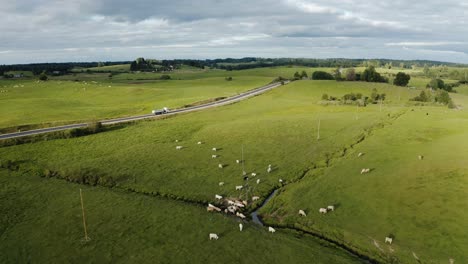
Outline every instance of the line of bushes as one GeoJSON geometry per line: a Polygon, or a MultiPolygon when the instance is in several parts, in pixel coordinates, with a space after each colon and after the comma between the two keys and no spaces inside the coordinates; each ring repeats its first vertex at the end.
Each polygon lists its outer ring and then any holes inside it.
{"type": "Polygon", "coordinates": [[[41,134],[27,136],[9,139],[0,140],[0,147],[4,147],[23,144],[58,139],[64,139],[85,136],[102,132],[114,130],[124,127],[124,125],[122,124],[108,125],[104,126],[99,122],[93,122],[88,124],[88,126],[84,128],[78,128],[67,130],[53,132],[41,134]]]}

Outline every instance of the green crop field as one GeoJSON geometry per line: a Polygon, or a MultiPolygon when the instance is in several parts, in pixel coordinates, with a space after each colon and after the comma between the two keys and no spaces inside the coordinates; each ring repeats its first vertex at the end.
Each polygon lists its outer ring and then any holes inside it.
{"type": "MultiPolygon", "coordinates": [[[[415,88],[398,87],[382,83],[347,82],[302,80],[293,82],[247,100],[222,107],[155,120],[138,122],[115,130],[76,138],[50,140],[0,148],[0,161],[9,169],[0,169],[2,211],[8,212],[0,223],[0,262],[13,262],[17,259],[59,262],[87,262],[91,259],[100,262],[182,262],[190,258],[193,262],[252,263],[361,263],[365,261],[347,253],[342,247],[383,263],[414,263],[418,257],[422,263],[447,263],[451,257],[459,264],[468,258],[468,237],[464,235],[468,226],[467,201],[468,173],[466,136],[468,115],[465,109],[468,104],[465,86],[460,86],[452,97],[459,109],[433,104],[419,105],[409,100],[419,94],[430,80],[421,76],[413,78],[415,88]],[[257,209],[274,189],[278,192],[258,212],[264,221],[278,230],[274,234],[250,221],[244,223],[246,229],[239,233],[237,217],[207,212],[205,206],[210,203],[223,207],[222,203],[215,200],[215,194],[228,198],[241,198],[249,201],[245,214],[257,209]],[[351,92],[369,96],[374,92],[386,94],[385,102],[362,107],[322,102],[322,94],[339,98],[351,92]],[[78,188],[84,189],[91,242],[81,244],[82,231],[78,188]],[[317,209],[334,204],[335,211],[322,216],[317,209]],[[208,241],[209,232],[220,233],[219,241],[208,241]],[[334,246],[304,232],[335,241],[334,246]],[[384,238],[390,235],[395,238],[392,245],[384,244],[384,238]],[[299,209],[307,213],[307,217],[298,217],[299,209]],[[361,174],[361,168],[371,168],[369,173],[361,174]],[[259,201],[252,201],[252,196],[260,196],[259,201]],[[274,170],[267,173],[269,163],[274,170]]],[[[54,80],[43,83],[16,83],[25,97],[41,94],[26,85],[42,85],[60,98],[73,98],[88,114],[72,116],[68,121],[149,112],[157,99],[172,108],[218,96],[227,96],[265,84],[278,76],[290,77],[297,71],[306,70],[309,75],[318,68],[276,67],[229,72],[217,70],[187,70],[173,73],[171,81],[158,81],[159,73],[124,73],[114,75],[111,80],[100,74],[86,74],[88,83],[54,80]],[[76,96],[90,92],[94,95],[86,98],[76,96]],[[231,83],[223,79],[228,76],[234,77],[231,83]],[[91,83],[93,75],[102,79],[91,83]]],[[[52,112],[50,107],[24,123],[35,123],[52,112]]],[[[64,111],[59,115],[50,117],[49,122],[63,121],[64,111]]],[[[67,109],[66,100],[55,109],[67,109]]],[[[12,103],[7,107],[1,106],[8,112],[14,107],[12,103]]],[[[6,113],[13,120],[14,112],[6,113]]]]}

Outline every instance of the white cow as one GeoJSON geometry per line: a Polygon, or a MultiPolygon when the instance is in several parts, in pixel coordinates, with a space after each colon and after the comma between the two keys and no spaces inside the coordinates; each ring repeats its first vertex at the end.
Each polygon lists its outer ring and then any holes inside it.
{"type": "Polygon", "coordinates": [[[240,217],[240,218],[244,219],[247,217],[243,214],[238,212],[236,212],[236,216],[240,217]]]}
{"type": "Polygon", "coordinates": [[[212,154],[214,155],[210,156],[213,158],[217,158],[217,155],[212,154]]]}
{"type": "Polygon", "coordinates": [[[237,208],[234,206],[228,206],[227,210],[231,213],[234,214],[236,213],[237,208]]]}
{"type": "Polygon", "coordinates": [[[176,139],[175,142],[179,142],[180,141],[176,139]]]}
{"type": "Polygon", "coordinates": [[[244,187],[242,186],[236,186],[235,188],[236,190],[240,190],[244,187]]]}
{"type": "Polygon", "coordinates": [[[268,227],[268,231],[272,233],[276,232],[276,230],[272,227],[268,227]]]}
{"type": "Polygon", "coordinates": [[[299,210],[298,214],[301,216],[306,216],[306,214],[304,210],[299,210]]]}
{"type": "Polygon", "coordinates": [[[281,179],[279,179],[279,183],[283,183],[283,180],[281,179]]]}
{"type": "Polygon", "coordinates": [[[252,199],[252,201],[256,201],[259,200],[260,197],[258,196],[253,196],[252,199]]]}
{"type": "Polygon", "coordinates": [[[223,164],[218,164],[218,167],[222,169],[223,168],[223,164]]]}
{"type": "Polygon", "coordinates": [[[327,208],[327,210],[332,211],[334,211],[334,206],[333,205],[329,205],[327,208]]]}
{"type": "Polygon", "coordinates": [[[215,199],[220,200],[223,198],[221,195],[215,194],[215,199]]]}
{"type": "Polygon", "coordinates": [[[217,151],[217,148],[212,148],[212,151],[217,151]]]}
{"type": "Polygon", "coordinates": [[[210,233],[209,235],[209,239],[212,240],[213,239],[218,240],[219,239],[218,235],[214,233],[210,233]]]}
{"type": "Polygon", "coordinates": [[[219,182],[219,186],[223,186],[224,184],[224,182],[219,182]]]}
{"type": "Polygon", "coordinates": [[[251,173],[251,176],[254,177],[258,174],[255,173],[251,173]]]}
{"type": "Polygon", "coordinates": [[[358,155],[358,157],[361,157],[363,154],[361,151],[358,155]]]}
{"type": "Polygon", "coordinates": [[[241,223],[240,222],[239,227],[239,228],[242,233],[243,228],[243,224],[241,223]]]}
{"type": "Polygon", "coordinates": [[[203,143],[200,141],[196,143],[199,145],[201,145],[203,143]]]}
{"type": "Polygon", "coordinates": [[[259,184],[260,183],[260,179],[257,179],[256,183],[259,184]]]}
{"type": "Polygon", "coordinates": [[[392,244],[393,238],[387,237],[385,239],[385,243],[389,242],[387,243],[392,244]]]}
{"type": "Polygon", "coordinates": [[[221,209],[211,204],[208,204],[208,206],[207,210],[210,211],[216,210],[216,211],[220,212],[221,210],[221,209]]]}
{"type": "Polygon", "coordinates": [[[239,164],[240,162],[240,160],[236,160],[236,163],[239,164]]]}
{"type": "Polygon", "coordinates": [[[267,171],[269,174],[272,170],[271,167],[268,167],[267,171]]]}
{"type": "Polygon", "coordinates": [[[319,213],[326,214],[327,213],[327,209],[325,208],[320,208],[319,211],[319,213]]]}
{"type": "Polygon", "coordinates": [[[176,146],[176,149],[179,150],[183,148],[183,146],[176,146]]]}
{"type": "Polygon", "coordinates": [[[418,157],[419,160],[423,160],[424,156],[420,155],[418,157]]]}
{"type": "Polygon", "coordinates": [[[368,173],[370,172],[370,168],[364,168],[361,170],[361,174],[368,173]]]}
{"type": "Polygon", "coordinates": [[[238,207],[244,208],[245,206],[243,203],[239,202],[235,202],[234,205],[238,207]]]}

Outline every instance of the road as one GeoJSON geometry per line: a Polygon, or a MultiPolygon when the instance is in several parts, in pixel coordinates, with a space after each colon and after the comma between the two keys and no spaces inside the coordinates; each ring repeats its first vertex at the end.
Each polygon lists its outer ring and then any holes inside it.
{"type": "MultiPolygon", "coordinates": [[[[196,106],[178,109],[173,110],[166,114],[161,116],[175,115],[175,114],[191,112],[229,104],[243,100],[253,96],[255,96],[275,88],[281,86],[281,83],[275,83],[257,88],[225,99],[196,106]]],[[[79,123],[75,124],[72,124],[60,126],[38,129],[18,132],[5,134],[0,135],[0,139],[8,139],[40,134],[59,131],[77,128],[87,127],[89,123],[79,123]]],[[[99,121],[104,125],[116,124],[145,119],[157,117],[152,114],[150,114],[136,116],[111,119],[99,121]]],[[[285,82],[286,85],[289,82],[285,82]]]]}

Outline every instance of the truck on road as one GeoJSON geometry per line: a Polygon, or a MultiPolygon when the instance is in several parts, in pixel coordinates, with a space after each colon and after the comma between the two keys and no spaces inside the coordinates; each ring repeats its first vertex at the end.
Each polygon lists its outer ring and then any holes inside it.
{"type": "Polygon", "coordinates": [[[169,109],[166,107],[162,108],[164,109],[152,110],[152,114],[156,115],[160,115],[165,114],[169,112],[169,109]]]}

